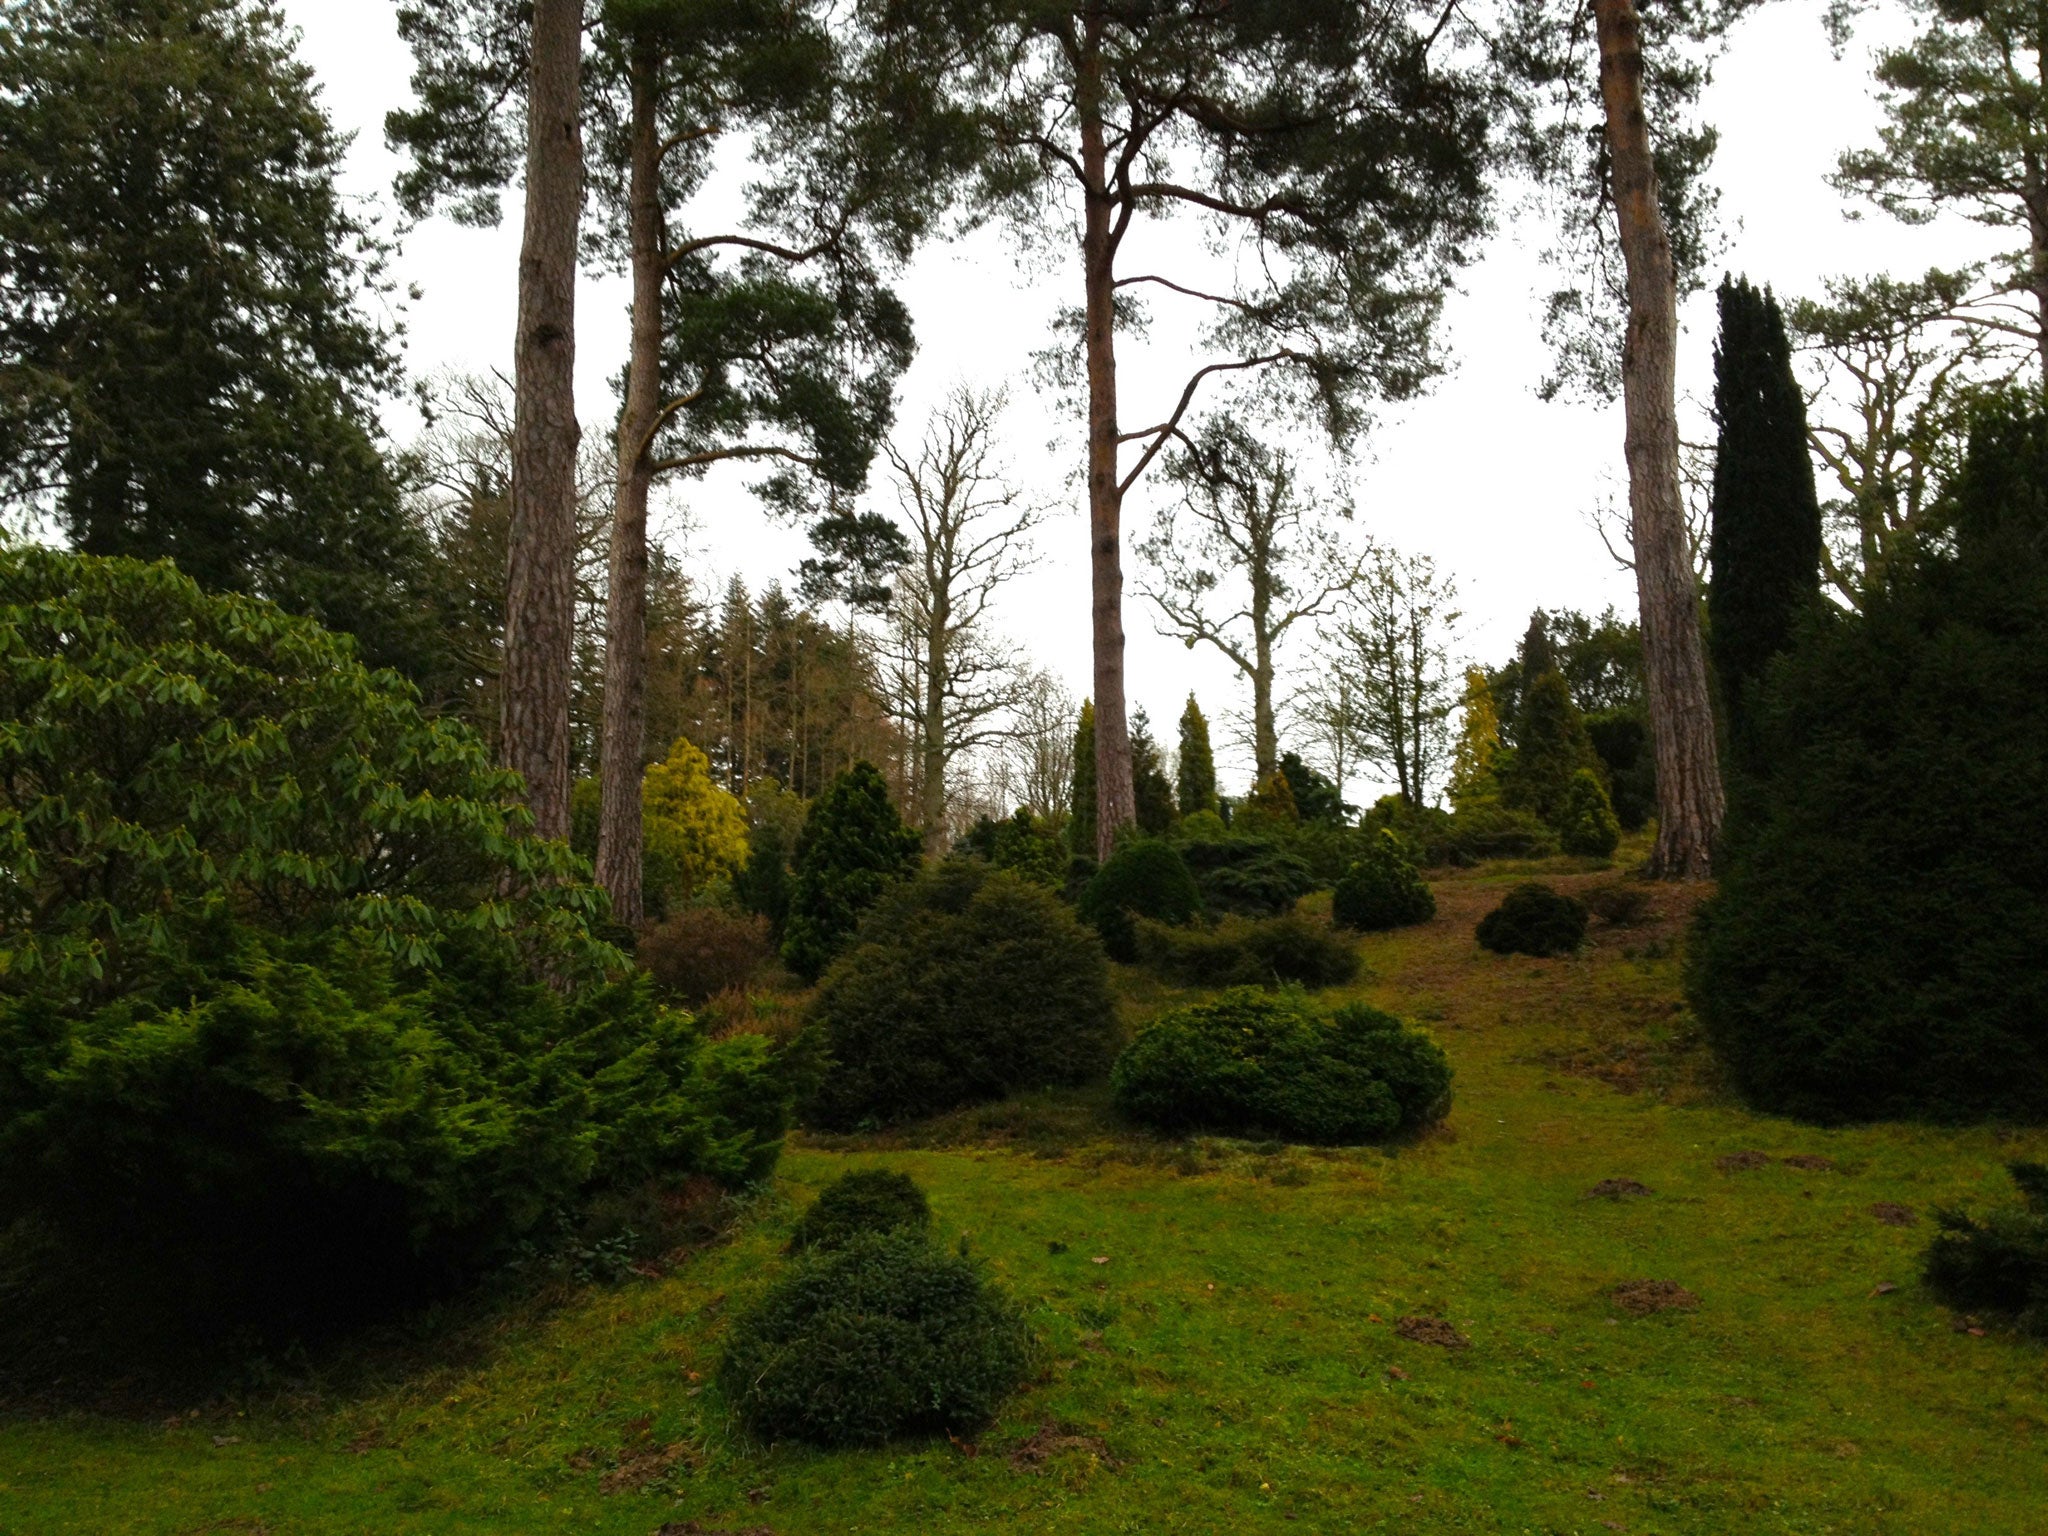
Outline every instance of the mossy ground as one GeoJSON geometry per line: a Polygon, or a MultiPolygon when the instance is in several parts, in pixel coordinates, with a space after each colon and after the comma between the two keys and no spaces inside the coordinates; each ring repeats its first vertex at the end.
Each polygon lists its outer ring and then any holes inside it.
{"type": "MultiPolygon", "coordinates": [[[[1526,868],[1442,880],[1433,924],[1365,942],[1369,974],[1348,992],[1427,1023],[1454,1058],[1458,1099],[1448,1124],[1413,1146],[1332,1153],[1234,1142],[1159,1142],[1117,1128],[1098,1091],[964,1113],[886,1140],[817,1139],[792,1148],[779,1180],[730,1237],[654,1277],[507,1309],[322,1393],[303,1383],[121,1416],[44,1408],[0,1419],[0,1533],[110,1533],[776,1532],[776,1536],[965,1532],[1109,1532],[2014,1533],[2040,1528],[2048,1500],[2048,1354],[1994,1329],[1964,1333],[1914,1278],[1934,1205],[2004,1199],[2003,1161],[2048,1153],[2048,1134],[1894,1126],[1824,1131],[1749,1115],[1718,1094],[1677,989],[1683,897],[1661,890],[1649,925],[1595,929],[1588,951],[1570,960],[1497,959],[1475,946],[1472,923],[1526,868]],[[1045,1344],[1040,1377],[977,1442],[835,1455],[745,1445],[709,1387],[724,1318],[769,1279],[796,1209],[847,1166],[906,1169],[929,1188],[940,1235],[963,1238],[1028,1307],[1045,1344]],[[1675,1281],[1699,1305],[1633,1316],[1610,1293],[1632,1280],[1675,1281]],[[1411,1342],[1397,1321],[1442,1318],[1469,1347],[1411,1342]],[[1650,1195],[1588,1198],[1605,1179],[1636,1180],[1650,1195]],[[1879,1220],[1878,1203],[1910,1207],[1914,1226],[1879,1220]],[[1764,1166],[1718,1166],[1740,1151],[1770,1154],[1764,1166]]],[[[1174,995],[1127,977],[1133,1018],[1174,995]]]]}

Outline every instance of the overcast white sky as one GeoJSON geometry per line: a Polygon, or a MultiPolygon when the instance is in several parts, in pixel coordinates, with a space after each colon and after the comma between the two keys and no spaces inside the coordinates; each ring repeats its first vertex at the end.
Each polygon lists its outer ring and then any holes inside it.
{"type": "MultiPolygon", "coordinates": [[[[1538,333],[1544,231],[1504,224],[1482,263],[1467,272],[1445,315],[1453,371],[1427,398],[1384,415],[1352,480],[1362,530],[1401,549],[1430,555],[1459,582],[1466,616],[1462,648],[1477,660],[1505,656],[1534,608],[1634,606],[1632,578],[1614,567],[1585,517],[1596,501],[1623,498],[1619,412],[1541,403],[1533,393],[1546,361],[1538,333]]],[[[1789,296],[1812,292],[1828,274],[1919,270],[1979,253],[1983,241],[1968,226],[1905,230],[1878,215],[1853,223],[1824,179],[1842,148],[1871,141],[1878,118],[1864,48],[1831,57],[1813,0],[1782,0],[1741,25],[1705,105],[1723,135],[1716,168],[1728,245],[1726,265],[1789,296]]],[[[899,283],[915,317],[921,352],[903,384],[898,433],[911,436],[952,383],[1012,384],[1012,457],[1019,477],[1055,509],[1040,534],[1042,564],[1004,595],[997,622],[1080,695],[1089,679],[1085,511],[1071,471],[1081,452],[1075,425],[1030,386],[1029,361],[1055,308],[1077,301],[1070,265],[1020,273],[999,230],[925,252],[899,283]]],[[[407,234],[396,275],[422,292],[407,310],[413,373],[508,368],[514,313],[518,216],[515,190],[503,229],[475,232],[436,220],[407,234]]],[[[284,0],[338,126],[357,134],[348,170],[352,191],[387,201],[395,163],[382,144],[383,114],[406,101],[410,63],[387,0],[284,0]]],[[[756,585],[787,574],[806,550],[800,533],[768,523],[738,477],[681,488],[694,530],[684,542],[693,572],[715,587],[736,571],[756,585]]],[[[1226,665],[1155,634],[1148,607],[1133,594],[1126,610],[1131,694],[1167,735],[1191,687],[1214,719],[1241,704],[1226,665]]],[[[624,284],[586,277],[579,295],[578,409],[588,423],[608,421],[627,328],[624,284]]],[[[1190,368],[1169,326],[1156,346],[1124,357],[1122,415],[1129,422],[1157,420],[1190,368]]],[[[1711,394],[1712,298],[1707,294],[1688,307],[1680,361],[1680,392],[1701,401],[1711,394]]],[[[1126,510],[1127,549],[1142,532],[1154,503],[1141,486],[1126,510]]],[[[1865,27],[1864,38],[1902,30],[1897,15],[1865,27]]],[[[1225,767],[1246,771],[1246,753],[1231,752],[1225,767]]],[[[394,410],[391,425],[404,436],[410,419],[394,410]]]]}

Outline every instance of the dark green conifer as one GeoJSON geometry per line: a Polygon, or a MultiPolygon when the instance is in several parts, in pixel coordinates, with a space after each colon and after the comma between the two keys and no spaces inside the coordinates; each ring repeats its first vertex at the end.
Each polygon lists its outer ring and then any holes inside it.
{"type": "Polygon", "coordinates": [[[1142,707],[1134,715],[1131,727],[1131,742],[1134,794],[1139,829],[1147,836],[1162,836],[1178,819],[1179,813],[1175,805],[1172,786],[1166,776],[1161,751],[1150,733],[1148,717],[1142,707]]]}
{"type": "Polygon", "coordinates": [[[1178,802],[1182,815],[1219,811],[1214,759],[1207,722],[1191,692],[1179,724],[1177,779],[1178,802]]]}
{"type": "Polygon", "coordinates": [[[920,838],[903,823],[879,770],[862,761],[840,775],[810,809],[798,846],[782,951],[784,962],[805,980],[815,980],[850,939],[865,913],[891,884],[916,872],[920,864],[920,838]]]}
{"type": "Polygon", "coordinates": [[[1732,761],[1740,768],[1753,768],[1754,730],[1748,714],[1770,658],[1788,648],[1800,616],[1818,602],[1822,536],[1802,392],[1793,374],[1783,316],[1774,298],[1743,280],[1725,279],[1719,291],[1720,335],[1716,350],[1715,406],[1719,432],[1711,508],[1708,604],[1710,651],[1722,700],[1732,761]]]}
{"type": "Polygon", "coordinates": [[[1553,669],[1529,679],[1523,691],[1514,754],[1502,769],[1502,803],[1509,808],[1530,811],[1554,827],[1561,826],[1574,776],[1583,768],[1598,773],[1601,766],[1563,676],[1553,669]]]}

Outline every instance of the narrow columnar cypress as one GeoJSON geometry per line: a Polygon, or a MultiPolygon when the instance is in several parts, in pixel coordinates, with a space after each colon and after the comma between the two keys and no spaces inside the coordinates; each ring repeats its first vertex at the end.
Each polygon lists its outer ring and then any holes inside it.
{"type": "Polygon", "coordinates": [[[1219,810],[1214,760],[1207,721],[1191,691],[1179,725],[1177,779],[1178,802],[1182,816],[1204,811],[1215,813],[1219,810]]]}
{"type": "Polygon", "coordinates": [[[1075,737],[1072,804],[1069,831],[1071,849],[1077,855],[1091,859],[1095,856],[1098,824],[1095,717],[1093,700],[1084,700],[1075,737]]]}
{"type": "Polygon", "coordinates": [[[1818,602],[1822,533],[1801,390],[1793,374],[1784,319],[1775,298],[1744,280],[1725,279],[1719,291],[1720,335],[1717,347],[1715,405],[1719,431],[1711,507],[1709,607],[1710,649],[1722,701],[1731,758],[1738,770],[1754,771],[1755,733],[1750,716],[1756,692],[1771,658],[1789,647],[1800,615],[1818,602]]]}

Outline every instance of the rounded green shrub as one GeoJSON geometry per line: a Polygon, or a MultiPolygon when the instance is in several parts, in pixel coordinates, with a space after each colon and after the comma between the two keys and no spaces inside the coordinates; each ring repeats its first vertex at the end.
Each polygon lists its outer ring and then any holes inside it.
{"type": "Polygon", "coordinates": [[[1597,858],[1610,858],[1620,841],[1621,827],[1604,787],[1595,771],[1582,768],[1575,773],[1568,787],[1558,822],[1559,840],[1564,853],[1597,858]]]}
{"type": "Polygon", "coordinates": [[[1096,929],[1110,957],[1131,964],[1137,960],[1134,918],[1141,917],[1168,924],[1188,923],[1202,911],[1201,893],[1180,851],[1169,843],[1152,839],[1139,839],[1123,843],[1097,870],[1076,901],[1079,917],[1096,929]]]}
{"type": "Polygon", "coordinates": [[[1310,989],[1342,984],[1356,977],[1360,964],[1354,947],[1323,924],[1294,912],[1262,920],[1228,916],[1212,928],[1196,925],[1176,929],[1141,918],[1135,920],[1137,948],[1142,962],[1165,978],[1184,985],[1208,987],[1300,985],[1310,989]]]}
{"type": "Polygon", "coordinates": [[[806,981],[815,981],[833,958],[849,943],[867,912],[891,886],[916,873],[921,861],[920,839],[903,824],[879,770],[862,761],[838,776],[811,808],[798,841],[785,921],[782,957],[791,970],[806,981]]]}
{"type": "Polygon", "coordinates": [[[1119,1031],[1108,971],[1099,944],[1051,892],[971,858],[948,860],[889,893],[869,916],[856,943],[823,977],[811,1014],[832,1062],[809,1111],[814,1123],[837,1129],[905,1120],[997,1098],[1023,1088],[1086,1082],[1101,1075],[1114,1053],[1119,1031]]]}
{"type": "Polygon", "coordinates": [[[1333,889],[1332,916],[1337,925],[1361,931],[1380,931],[1427,922],[1436,914],[1435,896],[1405,856],[1394,833],[1381,829],[1373,833],[1364,856],[1354,863],[1333,889]]]}
{"type": "Polygon", "coordinates": [[[1477,926],[1476,938],[1483,947],[1497,953],[1547,957],[1573,953],[1584,940],[1588,923],[1587,910],[1581,903],[1537,881],[1517,885],[1477,926]]]}
{"type": "Polygon", "coordinates": [[[858,1236],[898,1232],[926,1233],[932,1216],[925,1192],[909,1176],[892,1170],[874,1169],[846,1173],[827,1186],[797,1222],[788,1245],[791,1252],[840,1248],[858,1236]]]}
{"type": "Polygon", "coordinates": [[[717,1377],[722,1392],[748,1430],[764,1441],[795,1440],[825,1447],[874,1446],[909,1435],[970,1435],[991,1421],[1004,1398],[1022,1385],[1031,1357],[1031,1340],[1019,1309],[966,1256],[938,1249],[919,1233],[861,1233],[840,1246],[795,1260],[757,1305],[734,1321],[717,1377]]]}
{"type": "Polygon", "coordinates": [[[788,1091],[761,1040],[708,1043],[691,1019],[654,1008],[645,984],[607,981],[626,961],[591,932],[605,905],[568,847],[531,838],[517,783],[464,726],[423,716],[407,684],[359,665],[348,643],[258,600],[205,594],[170,567],[17,548],[0,558],[0,906],[0,1221],[35,1220],[96,1267],[146,1270],[163,1305],[199,1326],[315,1329],[451,1282],[562,1225],[602,1191],[701,1173],[741,1184],[772,1167],[788,1117],[788,1091]]]}
{"type": "Polygon", "coordinates": [[[1382,1140],[1429,1125],[1449,1111],[1451,1070],[1436,1043],[1392,1016],[1361,1005],[1347,1006],[1324,1020],[1297,998],[1237,988],[1207,1003],[1169,1011],[1140,1033],[1119,1059],[1111,1075],[1116,1104],[1130,1118],[1164,1132],[1210,1131],[1272,1134],[1310,1143],[1339,1145],[1382,1140]]]}

